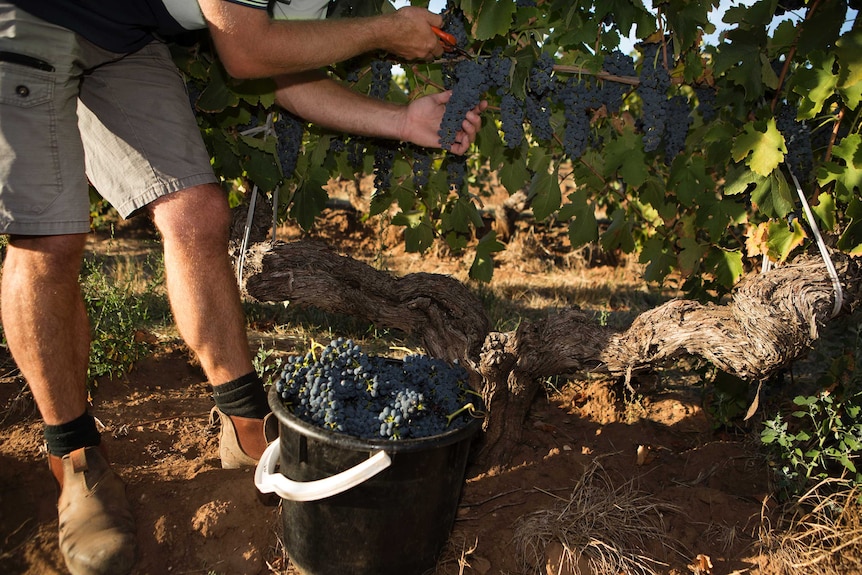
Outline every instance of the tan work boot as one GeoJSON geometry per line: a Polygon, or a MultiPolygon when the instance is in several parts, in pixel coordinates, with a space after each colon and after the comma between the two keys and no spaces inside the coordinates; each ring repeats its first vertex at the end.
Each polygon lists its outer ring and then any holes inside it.
{"type": "Polygon", "coordinates": [[[130,572],[135,562],[136,545],[134,520],[126,496],[124,483],[109,466],[101,447],[87,447],[78,449],[63,457],[49,455],[49,465],[60,488],[58,506],[59,528],[59,545],[67,567],[72,575],[124,575],[130,572]]]}
{"type": "Polygon", "coordinates": [[[211,421],[214,425],[217,417],[220,421],[219,450],[223,469],[233,469],[256,466],[262,454],[268,443],[278,438],[278,421],[271,412],[263,419],[257,419],[226,415],[217,407],[213,407],[210,414],[211,421]]]}

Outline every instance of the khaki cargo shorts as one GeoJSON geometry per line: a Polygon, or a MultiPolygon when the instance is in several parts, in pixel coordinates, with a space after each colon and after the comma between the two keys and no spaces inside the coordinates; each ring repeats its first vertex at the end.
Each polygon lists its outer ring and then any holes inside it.
{"type": "Polygon", "coordinates": [[[217,181],[190,105],[183,78],[174,65],[167,46],[157,41],[130,55],[117,54],[100,49],[69,30],[46,23],[0,0],[0,234],[44,235],[86,233],[90,230],[88,181],[125,218],[161,196],[193,186],[217,181]]]}

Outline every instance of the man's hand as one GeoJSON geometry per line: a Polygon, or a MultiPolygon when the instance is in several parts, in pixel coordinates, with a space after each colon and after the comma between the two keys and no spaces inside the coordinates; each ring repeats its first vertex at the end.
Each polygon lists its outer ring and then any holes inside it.
{"type": "MultiPolygon", "coordinates": [[[[451,90],[416,99],[408,105],[405,118],[401,131],[400,139],[411,142],[424,147],[441,148],[439,131],[447,103],[451,97],[451,90]]],[[[451,147],[450,152],[460,155],[466,153],[476,136],[481,126],[481,115],[488,106],[487,101],[482,101],[470,111],[466,115],[451,147]]]]}
{"type": "Polygon", "coordinates": [[[442,55],[444,47],[432,30],[432,26],[442,26],[442,17],[423,8],[408,6],[386,15],[357,18],[338,18],[330,20],[273,21],[265,11],[222,0],[198,0],[220,58],[230,75],[236,78],[257,78],[299,73],[322,68],[365,53],[383,50],[405,60],[426,60],[442,55]]]}
{"type": "Polygon", "coordinates": [[[432,32],[432,26],[440,28],[443,24],[442,17],[422,8],[407,6],[392,13],[380,17],[384,32],[380,37],[383,39],[382,49],[400,58],[408,60],[429,60],[442,56],[444,47],[437,36],[432,32]]]}

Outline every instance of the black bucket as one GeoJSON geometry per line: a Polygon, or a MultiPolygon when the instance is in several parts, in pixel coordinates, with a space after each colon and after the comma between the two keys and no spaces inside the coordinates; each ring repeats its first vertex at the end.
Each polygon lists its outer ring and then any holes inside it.
{"type": "Polygon", "coordinates": [[[256,475],[257,482],[264,466],[271,465],[277,451],[280,474],[293,482],[313,482],[333,477],[382,458],[390,463],[371,477],[342,492],[314,500],[275,490],[282,498],[282,517],[284,544],[290,560],[304,575],[420,575],[434,568],[453,526],[465,477],[465,471],[472,440],[481,426],[481,419],[474,419],[465,426],[445,433],[425,438],[398,440],[367,440],[327,430],[300,420],[285,407],[273,385],[268,397],[270,407],[279,421],[280,437],[261,460],[256,475]]]}

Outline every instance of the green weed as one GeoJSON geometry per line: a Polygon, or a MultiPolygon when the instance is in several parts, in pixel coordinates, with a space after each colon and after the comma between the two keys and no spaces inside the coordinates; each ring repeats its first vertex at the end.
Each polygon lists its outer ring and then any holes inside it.
{"type": "Polygon", "coordinates": [[[82,268],[81,288],[91,327],[91,340],[88,371],[88,382],[92,388],[95,384],[95,380],[102,377],[114,379],[128,372],[135,363],[150,354],[150,346],[142,336],[144,327],[151,323],[150,307],[152,296],[162,281],[162,276],[158,274],[146,283],[142,294],[127,277],[114,278],[106,274],[102,266],[95,259],[86,259],[82,268]]]}
{"type": "Polygon", "coordinates": [[[862,359],[862,347],[857,330],[856,351],[836,356],[818,383],[821,390],[816,394],[796,396],[793,400],[793,410],[786,414],[780,413],[765,421],[760,440],[767,446],[777,478],[779,488],[787,495],[798,495],[811,487],[812,483],[831,478],[841,478],[862,485],[862,476],[856,464],[862,453],[862,378],[855,368],[862,359]]]}

